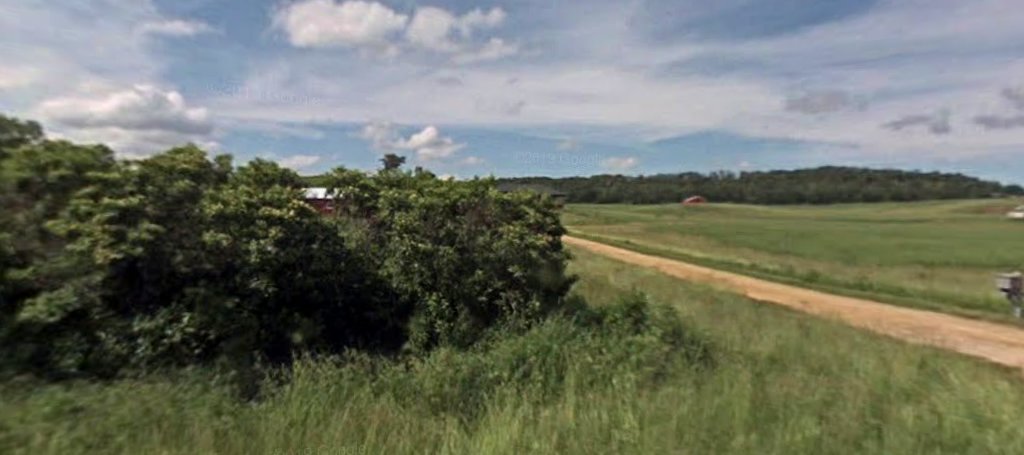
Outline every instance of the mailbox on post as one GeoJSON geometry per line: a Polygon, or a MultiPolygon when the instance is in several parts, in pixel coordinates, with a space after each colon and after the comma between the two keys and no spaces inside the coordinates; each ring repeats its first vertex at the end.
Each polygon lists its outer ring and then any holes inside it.
{"type": "Polygon", "coordinates": [[[996,283],[998,289],[1003,292],[1013,307],[1014,315],[1020,319],[1022,311],[1022,295],[1024,295],[1024,274],[1019,272],[1001,274],[997,276],[996,283]]]}
{"type": "Polygon", "coordinates": [[[1019,294],[1024,288],[1024,275],[1020,272],[1016,272],[1012,273],[1006,273],[998,275],[997,282],[997,287],[1004,292],[1011,292],[1015,291],[1019,294]]]}

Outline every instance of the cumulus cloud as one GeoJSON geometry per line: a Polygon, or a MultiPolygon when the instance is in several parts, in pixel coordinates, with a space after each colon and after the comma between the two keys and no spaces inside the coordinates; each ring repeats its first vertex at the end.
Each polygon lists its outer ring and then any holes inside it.
{"type": "Polygon", "coordinates": [[[819,114],[840,111],[852,105],[852,99],[846,92],[834,90],[828,91],[809,92],[798,96],[793,96],[786,99],[785,104],[785,110],[807,114],[819,114]]]}
{"type": "Polygon", "coordinates": [[[332,0],[307,0],[286,5],[274,13],[273,20],[274,27],[285,32],[292,46],[309,48],[342,46],[347,47],[365,46],[381,48],[390,47],[389,39],[405,28],[408,17],[395,11],[381,3],[358,0],[339,2],[332,0]]]}
{"type": "Polygon", "coordinates": [[[414,150],[419,158],[423,160],[433,160],[447,158],[465,146],[465,144],[455,143],[452,138],[442,136],[437,128],[433,126],[427,126],[421,131],[411,136],[406,141],[400,141],[395,145],[401,149],[414,150]]]}
{"type": "Polygon", "coordinates": [[[163,91],[151,85],[137,85],[130,89],[112,93],[98,98],[82,97],[59,98],[44,102],[40,108],[43,115],[49,119],[65,125],[77,128],[92,128],[113,127],[132,130],[161,130],[177,132],[185,134],[206,134],[211,132],[212,128],[206,109],[188,107],[180,93],[173,91],[163,91]]]}
{"type": "Polygon", "coordinates": [[[117,150],[119,145],[127,153],[133,154],[151,152],[163,148],[188,142],[207,145],[213,130],[213,125],[206,109],[189,107],[179,92],[165,91],[151,85],[136,85],[130,89],[112,92],[98,96],[61,97],[43,102],[37,110],[44,119],[67,128],[67,135],[73,138],[110,143],[117,150]]]}
{"type": "Polygon", "coordinates": [[[498,59],[518,53],[518,46],[493,37],[481,43],[474,42],[473,37],[477,31],[495,28],[504,22],[507,14],[500,8],[496,7],[486,11],[477,8],[460,16],[440,7],[424,6],[416,8],[411,18],[375,1],[353,0],[306,0],[286,5],[274,12],[273,27],[284,32],[292,46],[312,48],[335,47],[350,47],[381,52],[387,55],[396,55],[404,48],[452,55],[452,62],[465,63],[498,59]]]}
{"type": "Polygon", "coordinates": [[[450,137],[443,136],[435,126],[429,126],[403,140],[396,126],[389,122],[381,121],[375,121],[364,126],[358,136],[369,142],[374,149],[381,151],[408,150],[414,151],[419,159],[426,161],[442,159],[451,157],[457,151],[465,147],[465,143],[457,143],[450,137]]]}
{"type": "Polygon", "coordinates": [[[276,160],[280,165],[295,170],[302,170],[316,164],[321,161],[321,157],[313,155],[298,155],[293,155],[276,160]]]}
{"type": "Polygon", "coordinates": [[[174,37],[188,37],[215,32],[214,28],[204,22],[192,20],[171,19],[146,22],[138,29],[144,34],[174,37]]]}
{"type": "Polygon", "coordinates": [[[375,150],[384,151],[388,151],[397,148],[395,144],[399,143],[399,134],[395,125],[390,122],[384,121],[374,121],[365,125],[361,130],[357,136],[368,141],[375,150]]]}
{"type": "Polygon", "coordinates": [[[896,131],[918,126],[925,126],[931,133],[936,135],[947,134],[951,131],[948,112],[944,111],[931,115],[908,115],[893,121],[883,124],[884,128],[896,131]]]}
{"type": "Polygon", "coordinates": [[[635,168],[638,163],[637,157],[610,157],[600,161],[600,166],[605,169],[613,171],[627,171],[635,168]]]}
{"type": "MultiPolygon", "coordinates": [[[[444,9],[428,6],[417,9],[406,31],[406,39],[414,45],[427,49],[440,52],[457,52],[477,54],[486,52],[492,54],[496,52],[494,42],[496,38],[489,41],[480,49],[472,51],[466,51],[466,43],[460,41],[470,39],[474,31],[496,27],[502,24],[506,16],[505,12],[500,8],[496,7],[485,13],[479,9],[475,9],[461,16],[456,16],[444,9]]],[[[507,46],[499,39],[496,43],[503,49],[507,46]]],[[[508,50],[501,50],[507,54],[508,50]]]]}
{"type": "Polygon", "coordinates": [[[406,38],[410,43],[423,48],[443,52],[453,52],[459,47],[451,38],[451,33],[459,19],[444,9],[428,6],[417,9],[406,31],[406,38]]]}

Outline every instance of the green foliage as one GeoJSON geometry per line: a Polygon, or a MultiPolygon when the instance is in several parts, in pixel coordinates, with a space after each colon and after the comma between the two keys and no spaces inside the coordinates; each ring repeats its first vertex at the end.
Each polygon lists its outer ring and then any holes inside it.
{"type": "Polygon", "coordinates": [[[527,187],[539,185],[553,188],[566,193],[569,203],[619,203],[640,204],[677,203],[690,196],[701,195],[713,202],[729,202],[759,204],[816,204],[980,198],[987,198],[997,194],[1023,195],[1024,191],[1019,185],[1004,185],[958,174],[838,167],[821,167],[789,171],[763,171],[734,173],[729,172],[665,174],[646,176],[599,175],[595,176],[557,178],[535,177],[503,179],[505,185],[527,187]]]}
{"type": "Polygon", "coordinates": [[[112,151],[102,146],[84,147],[61,141],[43,141],[31,146],[26,143],[13,150],[0,161],[0,355],[7,358],[22,358],[24,343],[14,341],[23,339],[12,323],[27,299],[32,297],[51,284],[51,280],[61,278],[57,269],[65,267],[62,255],[68,240],[49,230],[46,224],[64,213],[70,199],[81,189],[97,184],[115,166],[112,151]]]}
{"type": "Polygon", "coordinates": [[[559,305],[573,282],[565,273],[568,254],[563,250],[560,238],[563,232],[555,206],[547,198],[525,193],[505,193],[498,191],[492,179],[461,182],[438,180],[429,172],[418,171],[411,173],[389,172],[373,177],[340,168],[329,176],[328,186],[336,190],[337,213],[351,226],[391,287],[415,307],[410,332],[410,349],[423,350],[439,345],[470,346],[494,326],[524,327],[539,319],[559,305]]]}
{"type": "Polygon", "coordinates": [[[0,160],[4,157],[11,151],[21,146],[33,144],[41,142],[44,138],[44,134],[40,124],[34,121],[25,121],[15,118],[0,115],[0,160]]]}
{"type": "Polygon", "coordinates": [[[229,156],[211,158],[194,146],[181,147],[138,161],[115,161],[109,149],[44,141],[22,144],[0,162],[3,207],[0,267],[0,353],[5,358],[0,371],[32,373],[46,377],[104,376],[188,365],[219,363],[244,373],[260,363],[289,363],[294,353],[334,353],[353,348],[371,351],[395,351],[404,345],[419,353],[442,345],[468,347],[496,328],[531,326],[560,304],[573,281],[564,274],[567,257],[559,238],[563,231],[554,208],[544,198],[498,193],[492,181],[443,182],[423,170],[408,173],[393,169],[375,176],[337,168],[327,182],[337,196],[334,216],[323,216],[303,201],[300,176],[262,159],[234,169],[229,156]]]}

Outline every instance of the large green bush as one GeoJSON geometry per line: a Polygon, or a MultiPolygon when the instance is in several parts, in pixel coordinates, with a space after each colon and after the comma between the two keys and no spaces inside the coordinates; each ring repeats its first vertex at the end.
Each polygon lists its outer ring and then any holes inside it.
{"type": "Polygon", "coordinates": [[[503,193],[488,179],[458,182],[438,179],[428,172],[404,173],[389,169],[372,178],[347,170],[337,170],[326,180],[336,193],[337,212],[354,231],[390,286],[413,305],[409,347],[422,351],[438,345],[468,346],[480,339],[491,327],[522,328],[539,319],[561,303],[573,281],[565,272],[568,256],[561,243],[562,228],[554,204],[548,198],[529,192],[503,193]]]}
{"type": "Polygon", "coordinates": [[[222,362],[235,367],[289,361],[296,352],[393,351],[405,346],[418,353],[442,345],[466,348],[497,328],[525,329],[559,306],[573,281],[565,273],[567,255],[559,241],[563,231],[551,202],[536,195],[499,193],[491,180],[441,181],[428,172],[388,169],[374,175],[342,169],[332,172],[330,184],[337,196],[335,213],[322,216],[302,200],[301,179],[293,172],[259,159],[236,169],[227,155],[210,159],[195,146],[177,148],[143,160],[118,162],[108,149],[45,141],[23,141],[3,154],[0,186],[4,187],[0,267],[0,342],[6,370],[56,377],[79,375],[111,376],[125,371],[222,362]]]}

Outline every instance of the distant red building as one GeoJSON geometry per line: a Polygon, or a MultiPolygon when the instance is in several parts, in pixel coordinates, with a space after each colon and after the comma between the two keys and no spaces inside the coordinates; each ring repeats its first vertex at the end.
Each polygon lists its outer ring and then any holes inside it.
{"type": "Polygon", "coordinates": [[[313,207],[322,214],[330,214],[334,212],[334,195],[326,188],[306,188],[304,191],[304,201],[313,207]]]}
{"type": "Polygon", "coordinates": [[[687,198],[681,202],[684,205],[694,205],[707,203],[707,199],[702,196],[696,195],[687,198]]]}

